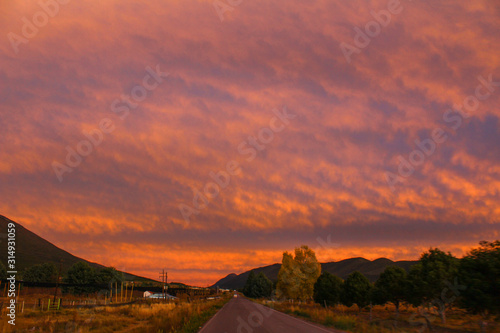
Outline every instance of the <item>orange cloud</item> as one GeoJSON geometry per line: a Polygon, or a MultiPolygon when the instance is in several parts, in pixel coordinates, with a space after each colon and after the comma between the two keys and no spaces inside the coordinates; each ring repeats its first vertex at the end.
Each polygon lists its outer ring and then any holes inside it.
{"type": "Polygon", "coordinates": [[[0,47],[0,212],[67,249],[105,264],[127,267],[152,277],[164,266],[171,266],[176,278],[203,284],[227,273],[279,261],[283,250],[304,243],[314,246],[317,237],[336,231],[342,236],[342,248],[320,254],[323,260],[353,256],[386,256],[392,259],[413,259],[432,242],[461,254],[463,248],[494,236],[500,220],[499,124],[500,66],[497,26],[499,7],[488,2],[403,2],[404,9],[347,63],[339,44],[354,43],[355,27],[364,28],[373,18],[371,11],[385,10],[387,1],[351,2],[243,2],[221,21],[211,1],[176,1],[158,0],[141,3],[116,1],[69,1],[30,38],[23,36],[23,25],[43,10],[37,1],[0,3],[0,29],[5,37],[0,47]],[[193,189],[201,190],[231,159],[239,162],[242,171],[187,225],[179,210],[179,204],[193,204],[193,189]],[[389,171],[397,174],[399,155],[408,160],[418,141],[430,138],[433,128],[442,127],[448,138],[392,192],[383,174],[389,171]],[[105,119],[110,119],[117,129],[104,135],[101,143],[59,182],[52,166],[54,161],[66,164],[67,148],[74,149],[105,119]],[[270,124],[274,109],[284,107],[297,116],[249,161],[237,148],[270,124]],[[494,82],[480,90],[489,94],[455,131],[443,118],[444,113],[474,94],[481,78],[491,74],[494,82]],[[142,85],[147,66],[171,73],[141,101],[132,98],[133,88],[142,85]],[[122,119],[112,109],[113,101],[129,97],[128,116],[122,119]],[[28,40],[18,45],[17,54],[8,37],[10,31],[28,40]],[[106,242],[92,250],[81,249],[77,244],[96,244],[95,238],[106,242]],[[168,238],[172,245],[162,245],[159,237],[168,238]],[[178,259],[162,254],[173,250],[178,259]],[[163,261],[154,261],[159,251],[163,261]]]}

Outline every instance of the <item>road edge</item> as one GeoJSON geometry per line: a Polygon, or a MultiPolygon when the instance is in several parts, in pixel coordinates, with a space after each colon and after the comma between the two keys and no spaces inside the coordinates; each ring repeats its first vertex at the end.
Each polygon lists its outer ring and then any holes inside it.
{"type": "Polygon", "coordinates": [[[336,328],[331,328],[320,324],[315,322],[309,321],[303,318],[294,316],[275,309],[267,305],[262,304],[252,299],[246,298],[244,298],[254,303],[268,308],[271,310],[284,315],[301,321],[310,326],[324,330],[325,332],[334,333],[349,333],[351,332],[347,331],[340,330],[336,328]]]}
{"type": "Polygon", "coordinates": [[[232,299],[229,299],[222,307],[198,330],[197,333],[202,333],[205,328],[206,330],[206,328],[215,317],[232,301],[232,299]]]}

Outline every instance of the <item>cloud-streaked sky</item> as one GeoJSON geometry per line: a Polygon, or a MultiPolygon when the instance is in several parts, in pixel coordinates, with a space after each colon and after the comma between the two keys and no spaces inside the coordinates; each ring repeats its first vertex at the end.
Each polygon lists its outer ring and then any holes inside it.
{"type": "MultiPolygon", "coordinates": [[[[0,213],[74,254],[90,260],[154,278],[163,267],[169,271],[169,279],[205,286],[228,274],[281,261],[281,252],[306,243],[316,250],[320,261],[334,261],[356,256],[369,258],[414,259],[432,245],[459,255],[481,240],[500,239],[500,3],[490,0],[468,2],[412,0],[370,1],[265,1],[261,0],[219,1],[219,14],[210,0],[155,0],[143,2],[125,0],[45,1],[52,17],[43,14],[39,1],[1,1],[0,10],[0,126],[0,213]],[[193,205],[193,193],[212,181],[209,173],[223,171],[230,160],[238,162],[241,172],[231,177],[228,185],[186,224],[178,205],[193,205]],[[115,127],[72,172],[65,172],[60,182],[53,167],[54,162],[66,164],[67,147],[76,150],[87,132],[96,130],[104,119],[115,127]],[[356,26],[365,32],[365,25],[374,19],[373,13],[390,13],[388,7],[397,8],[379,32],[371,29],[372,38],[346,58],[340,45],[355,45],[356,26]],[[438,127],[446,139],[429,155],[419,152],[415,141],[430,140],[438,127]],[[144,77],[156,70],[167,73],[152,91],[141,89],[144,77]],[[401,158],[419,163],[408,177],[397,174],[401,158]],[[274,136],[251,158],[251,137],[260,137],[274,136]],[[285,111],[296,116],[284,123],[274,116],[285,111]],[[137,96],[146,91],[143,101],[122,102],[132,93],[137,96]],[[283,130],[270,133],[270,122],[283,130]]],[[[152,76],[146,84],[156,85],[152,76]]]]}

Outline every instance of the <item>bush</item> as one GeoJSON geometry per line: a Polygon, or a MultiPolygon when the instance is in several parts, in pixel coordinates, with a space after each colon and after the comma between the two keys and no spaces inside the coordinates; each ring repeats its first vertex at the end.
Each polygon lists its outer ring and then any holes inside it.
{"type": "Polygon", "coordinates": [[[349,316],[336,316],[333,323],[333,326],[338,329],[345,330],[351,330],[355,329],[357,321],[355,317],[349,316]]]}
{"type": "Polygon", "coordinates": [[[23,271],[22,275],[24,281],[44,283],[49,283],[57,281],[57,270],[56,266],[52,263],[45,263],[32,266],[23,271]]]}
{"type": "Polygon", "coordinates": [[[243,289],[245,296],[253,298],[270,297],[272,293],[273,289],[273,282],[268,279],[266,275],[261,271],[257,276],[253,270],[250,273],[245,285],[243,289]]]}
{"type": "Polygon", "coordinates": [[[334,325],[335,323],[334,318],[331,316],[327,315],[324,320],[323,323],[323,325],[329,327],[334,325]]]}
{"type": "Polygon", "coordinates": [[[311,318],[311,315],[307,312],[300,310],[294,310],[293,313],[294,315],[299,316],[306,318],[311,318]]]}
{"type": "Polygon", "coordinates": [[[328,272],[323,272],[314,285],[314,292],[313,296],[315,302],[323,306],[324,306],[325,304],[331,306],[341,302],[341,296],[343,285],[343,280],[339,277],[332,274],[328,272]]]}

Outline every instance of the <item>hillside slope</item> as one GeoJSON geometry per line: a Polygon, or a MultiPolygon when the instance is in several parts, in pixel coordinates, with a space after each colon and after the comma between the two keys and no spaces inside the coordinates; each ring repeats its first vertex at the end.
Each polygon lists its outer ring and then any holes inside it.
{"type": "MultiPolygon", "coordinates": [[[[351,272],[358,271],[365,275],[370,281],[374,282],[387,266],[393,265],[401,267],[407,270],[419,261],[395,261],[385,258],[380,258],[372,261],[362,258],[351,258],[336,262],[321,263],[322,271],[326,271],[345,279],[351,272]]],[[[216,282],[212,287],[217,287],[227,289],[239,289],[243,287],[249,275],[252,270],[237,275],[233,273],[216,282]]],[[[267,277],[273,281],[277,281],[278,273],[281,267],[281,264],[275,264],[253,269],[257,274],[263,272],[267,277]]]]}
{"type": "MultiPolygon", "coordinates": [[[[51,243],[27,229],[18,223],[9,219],[4,216],[0,215],[0,260],[7,268],[7,227],[9,223],[14,223],[16,231],[16,268],[19,273],[25,269],[36,264],[47,263],[47,262],[54,263],[58,268],[62,259],[62,268],[64,272],[75,263],[81,261],[86,262],[92,266],[98,268],[103,268],[104,266],[86,260],[75,256],[51,243]]],[[[123,272],[126,280],[143,281],[153,282],[153,280],[137,276],[129,273],[123,272]]]]}

